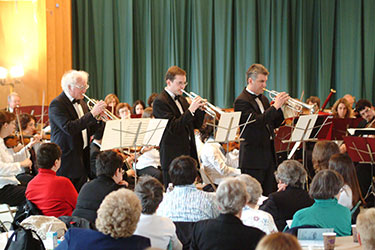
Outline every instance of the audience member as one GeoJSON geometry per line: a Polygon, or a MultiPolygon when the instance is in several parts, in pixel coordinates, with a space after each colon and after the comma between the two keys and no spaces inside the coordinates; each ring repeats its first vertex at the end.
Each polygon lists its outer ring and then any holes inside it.
{"type": "Polygon", "coordinates": [[[345,98],[341,98],[337,100],[332,107],[332,115],[336,118],[351,118],[352,116],[352,109],[350,105],[346,99],[345,98]]]}
{"type": "Polygon", "coordinates": [[[57,144],[51,143],[43,143],[38,151],[37,164],[39,169],[39,173],[29,183],[26,190],[26,198],[34,204],[36,205],[43,215],[59,217],[60,216],[71,216],[76,205],[78,194],[72,183],[68,178],[61,176],[56,176],[56,171],[60,168],[61,162],[61,150],[57,144]]]}
{"type": "Polygon", "coordinates": [[[85,184],[80,192],[78,196],[76,208],[73,212],[73,216],[77,216],[88,220],[94,223],[97,216],[97,211],[101,203],[106,195],[115,190],[125,187],[126,183],[123,179],[123,161],[122,157],[115,152],[111,151],[104,151],[99,154],[96,161],[96,168],[97,178],[85,184]]]}
{"type": "Polygon", "coordinates": [[[133,235],[138,223],[142,208],[139,200],[133,192],[125,189],[121,189],[113,192],[106,196],[98,210],[98,216],[95,222],[96,227],[98,231],[89,229],[73,228],[69,229],[65,235],[65,239],[55,250],[62,250],[66,249],[73,250],[79,250],[83,249],[98,250],[106,249],[117,250],[127,249],[138,250],[143,250],[150,246],[150,240],[142,236],[133,235]]]}
{"type": "Polygon", "coordinates": [[[136,100],[133,105],[132,110],[132,112],[133,114],[142,116],[142,114],[143,114],[145,107],[146,109],[145,104],[142,100],[136,100]]]}
{"type": "Polygon", "coordinates": [[[244,249],[254,249],[259,241],[265,234],[257,228],[245,226],[240,219],[242,210],[246,203],[249,199],[249,195],[246,191],[246,187],[242,181],[234,179],[233,177],[229,177],[220,183],[216,193],[217,202],[221,213],[218,218],[200,221],[195,224],[192,235],[191,249],[207,250],[214,249],[228,250],[237,249],[239,250],[244,249]]]}
{"type": "Polygon", "coordinates": [[[240,169],[237,169],[230,166],[225,155],[224,155],[222,146],[214,140],[214,127],[208,124],[214,124],[214,119],[210,115],[206,114],[204,119],[203,126],[199,129],[200,133],[201,140],[204,144],[200,151],[200,157],[205,174],[211,179],[214,184],[218,185],[222,179],[226,177],[233,176],[237,176],[241,173],[240,169]]]}
{"type": "Polygon", "coordinates": [[[365,250],[374,250],[375,248],[375,208],[368,208],[370,209],[366,209],[359,214],[357,218],[356,227],[358,234],[362,244],[362,249],[365,250]]]}
{"type": "Polygon", "coordinates": [[[302,249],[296,237],[293,235],[285,233],[279,233],[274,233],[266,236],[261,239],[256,248],[256,250],[302,250],[302,249]]]}
{"type": "Polygon", "coordinates": [[[313,167],[315,171],[316,172],[317,172],[324,169],[328,169],[328,163],[331,156],[335,154],[340,153],[340,150],[337,144],[333,141],[318,141],[315,145],[313,149],[312,156],[313,167]]]}
{"type": "Polygon", "coordinates": [[[287,224],[286,221],[292,219],[295,212],[303,208],[311,206],[314,202],[314,201],[303,188],[307,178],[307,173],[302,164],[295,160],[286,160],[278,166],[275,176],[278,186],[278,191],[270,194],[267,200],[261,205],[260,210],[264,210],[272,215],[279,231],[283,231],[283,230],[287,224]]]}
{"type": "Polygon", "coordinates": [[[141,201],[142,207],[142,212],[136,229],[134,233],[136,235],[140,235],[151,239],[151,247],[156,247],[162,249],[169,249],[168,246],[170,244],[172,250],[178,250],[182,249],[182,245],[176,234],[176,228],[172,220],[166,217],[162,217],[155,214],[156,210],[163,198],[163,194],[164,186],[156,179],[149,176],[140,177],[135,188],[135,193],[141,201]]]}
{"type": "Polygon", "coordinates": [[[127,119],[131,118],[132,111],[131,106],[127,103],[119,103],[116,107],[116,115],[122,119],[127,119]]]}
{"type": "Polygon", "coordinates": [[[20,181],[15,177],[18,175],[24,173],[29,170],[33,162],[28,158],[25,157],[25,151],[31,144],[23,148],[22,150],[15,154],[11,154],[8,150],[4,143],[4,138],[12,134],[16,128],[15,115],[12,113],[2,110],[0,113],[0,203],[4,203],[13,206],[18,206],[22,207],[25,202],[25,196],[26,184],[21,185],[20,181]]]}
{"type": "Polygon", "coordinates": [[[336,198],[341,188],[343,187],[344,183],[342,176],[335,171],[327,169],[318,172],[313,179],[310,189],[309,194],[316,202],[311,206],[297,211],[293,217],[291,228],[309,225],[310,226],[315,226],[321,228],[334,228],[334,230],[338,236],[347,236],[351,235],[351,214],[349,209],[339,204],[336,198]]]}
{"type": "Polygon", "coordinates": [[[267,212],[258,209],[258,204],[257,206],[258,201],[261,196],[263,191],[261,186],[259,182],[254,178],[246,174],[242,174],[236,178],[243,182],[246,186],[246,190],[249,196],[248,200],[242,211],[241,219],[244,225],[253,227],[257,228],[261,230],[267,234],[270,234],[278,231],[273,218],[272,215],[267,212]]]}
{"type": "Polygon", "coordinates": [[[158,215],[170,218],[175,222],[195,222],[201,220],[214,218],[218,216],[219,212],[215,200],[214,194],[202,191],[197,189],[194,184],[193,184],[197,176],[197,163],[191,156],[181,156],[174,159],[170,165],[169,174],[174,187],[172,191],[166,193],[157,211],[158,215]]]}
{"type": "Polygon", "coordinates": [[[359,201],[364,202],[361,192],[355,168],[351,159],[347,154],[335,154],[330,158],[329,163],[329,169],[334,170],[342,176],[344,180],[344,185],[339,193],[338,203],[350,209],[352,209],[359,201]]]}

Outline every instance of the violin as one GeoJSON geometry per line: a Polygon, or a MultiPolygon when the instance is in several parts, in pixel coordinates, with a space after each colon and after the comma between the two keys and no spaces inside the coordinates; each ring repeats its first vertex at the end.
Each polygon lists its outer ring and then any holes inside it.
{"type": "MultiPolygon", "coordinates": [[[[20,144],[22,144],[22,139],[20,135],[12,135],[5,137],[4,140],[5,145],[9,148],[13,148],[20,144]]],[[[31,140],[34,136],[35,135],[23,135],[23,141],[26,146],[31,140]]],[[[50,140],[50,134],[44,134],[41,140],[50,140]]]]}
{"type": "Polygon", "coordinates": [[[228,143],[222,143],[222,146],[225,152],[227,153],[233,151],[235,149],[239,150],[240,148],[240,143],[236,141],[232,141],[228,143]]]}

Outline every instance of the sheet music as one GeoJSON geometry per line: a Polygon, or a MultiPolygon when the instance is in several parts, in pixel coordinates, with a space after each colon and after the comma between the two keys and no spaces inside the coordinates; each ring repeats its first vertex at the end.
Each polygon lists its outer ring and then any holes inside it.
{"type": "Polygon", "coordinates": [[[294,130],[291,137],[291,141],[298,141],[305,140],[309,139],[313,128],[314,128],[314,125],[318,117],[318,115],[303,115],[305,116],[300,116],[298,120],[294,130]],[[310,125],[307,127],[308,123],[310,125]]]}
{"type": "Polygon", "coordinates": [[[150,119],[144,138],[143,142],[145,146],[146,145],[159,146],[160,142],[161,139],[168,122],[168,119],[150,119]]]}
{"type": "Polygon", "coordinates": [[[221,114],[215,139],[215,141],[220,142],[232,141],[235,140],[241,115],[241,112],[233,112],[229,113],[223,113],[221,114]],[[229,132],[228,139],[227,137],[228,131],[229,132]],[[229,126],[231,127],[229,131],[229,126]]]}
{"type": "Polygon", "coordinates": [[[167,119],[136,118],[129,119],[113,120],[107,121],[104,132],[101,146],[101,150],[107,150],[111,149],[118,148],[149,145],[158,146],[168,121],[167,119]]]}

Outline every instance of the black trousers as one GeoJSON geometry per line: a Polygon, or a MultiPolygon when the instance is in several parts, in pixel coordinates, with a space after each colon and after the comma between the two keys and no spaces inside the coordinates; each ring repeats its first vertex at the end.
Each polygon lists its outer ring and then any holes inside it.
{"type": "Polygon", "coordinates": [[[139,177],[144,175],[148,175],[154,177],[160,181],[162,184],[163,182],[163,176],[161,170],[152,166],[151,166],[138,170],[137,171],[137,176],[139,177]]]}
{"type": "Polygon", "coordinates": [[[253,177],[259,181],[262,187],[264,196],[268,196],[271,193],[276,191],[277,184],[275,180],[274,173],[275,170],[274,167],[270,167],[266,170],[262,169],[241,169],[241,173],[247,174],[253,177]]]}

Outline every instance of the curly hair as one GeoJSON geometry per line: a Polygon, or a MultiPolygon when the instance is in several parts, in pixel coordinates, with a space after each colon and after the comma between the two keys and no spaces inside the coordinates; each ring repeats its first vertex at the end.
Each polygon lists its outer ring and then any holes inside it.
{"type": "Polygon", "coordinates": [[[129,237],[133,234],[136,229],[140,216],[142,208],[140,201],[133,191],[125,189],[118,189],[120,190],[114,191],[107,195],[101,204],[97,212],[96,226],[98,230],[104,234],[109,235],[114,238],[122,238],[129,237]]]}
{"type": "Polygon", "coordinates": [[[232,177],[229,177],[224,180],[220,182],[219,186],[216,192],[216,197],[217,203],[221,210],[221,213],[226,214],[231,214],[235,215],[239,213],[246,204],[249,199],[249,196],[246,190],[246,185],[241,181],[232,177]]]}
{"type": "Polygon", "coordinates": [[[307,176],[307,172],[306,171],[301,163],[295,160],[284,160],[278,167],[274,174],[277,181],[281,181],[283,183],[288,185],[289,186],[294,187],[301,188],[306,181],[307,176]]]}
{"type": "Polygon", "coordinates": [[[364,210],[358,215],[356,225],[357,230],[360,235],[361,241],[363,245],[364,249],[374,249],[375,247],[375,208],[370,208],[364,210]]]}

